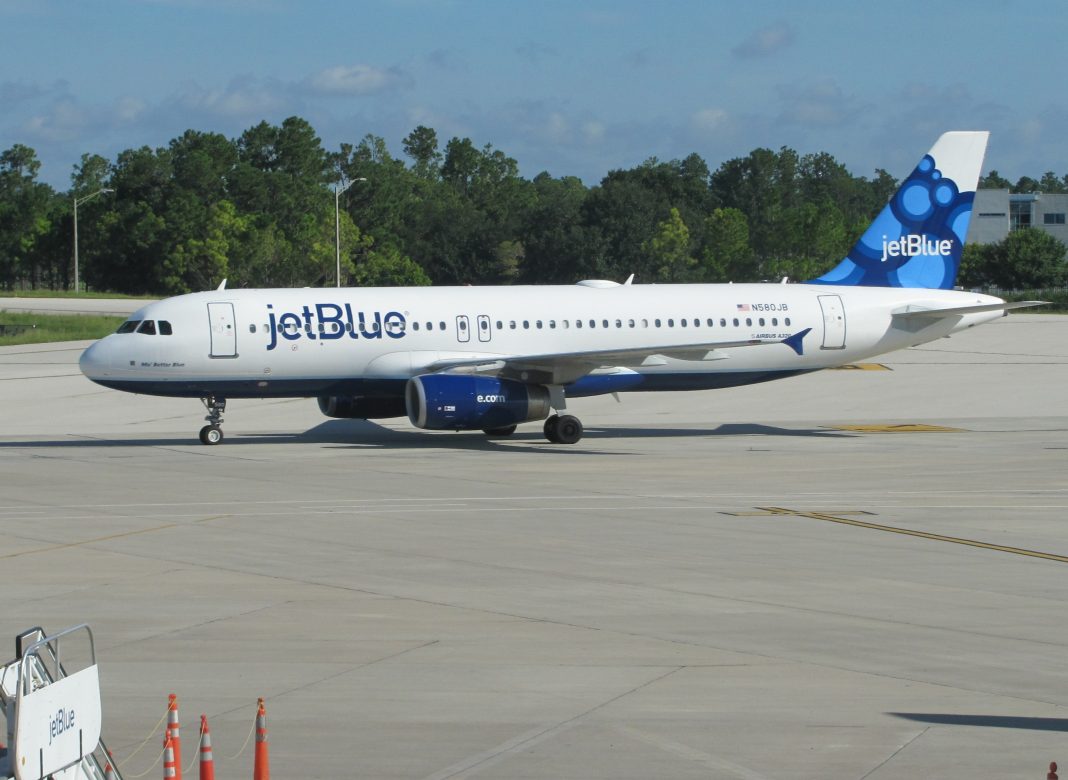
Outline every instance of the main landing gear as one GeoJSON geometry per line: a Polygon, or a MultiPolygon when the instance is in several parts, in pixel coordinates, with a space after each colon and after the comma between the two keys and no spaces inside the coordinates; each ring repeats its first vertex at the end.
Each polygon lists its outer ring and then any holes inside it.
{"type": "Polygon", "coordinates": [[[558,385],[549,385],[550,405],[554,411],[544,422],[543,431],[546,438],[549,442],[560,444],[576,444],[583,436],[583,425],[579,419],[571,415],[564,413],[566,409],[566,396],[563,387],[558,385]]]}
{"type": "Polygon", "coordinates": [[[571,415],[561,415],[553,414],[546,419],[543,428],[544,434],[547,440],[553,443],[564,444],[573,444],[578,442],[583,434],[583,425],[579,419],[571,415]]]}
{"type": "Polygon", "coordinates": [[[223,432],[220,425],[223,421],[222,415],[226,408],[226,399],[212,395],[200,399],[208,411],[208,415],[204,419],[209,423],[200,430],[199,437],[201,442],[206,445],[217,445],[223,441],[223,432]]]}

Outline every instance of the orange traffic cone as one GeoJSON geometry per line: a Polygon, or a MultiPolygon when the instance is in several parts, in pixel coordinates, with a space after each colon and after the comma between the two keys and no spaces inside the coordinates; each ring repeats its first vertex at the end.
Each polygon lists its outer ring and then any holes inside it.
{"type": "Polygon", "coordinates": [[[168,730],[164,745],[164,772],[163,774],[164,780],[171,780],[177,777],[173,746],[173,742],[169,730],[168,730]]]}
{"type": "Polygon", "coordinates": [[[264,700],[259,697],[256,721],[256,739],[254,763],[254,775],[253,780],[269,780],[270,776],[269,763],[268,743],[264,700]]]}
{"type": "Polygon", "coordinates": [[[201,719],[200,752],[199,775],[199,780],[214,780],[214,768],[210,732],[206,715],[202,714],[201,719]]]}
{"type": "Polygon", "coordinates": [[[178,706],[177,696],[173,693],[169,695],[168,712],[168,729],[170,733],[174,756],[176,771],[176,780],[182,780],[181,746],[178,706]]]}

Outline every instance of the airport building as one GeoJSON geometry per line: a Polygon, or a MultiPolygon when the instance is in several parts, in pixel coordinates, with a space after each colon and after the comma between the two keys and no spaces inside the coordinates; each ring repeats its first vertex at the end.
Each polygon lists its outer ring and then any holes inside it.
{"type": "Polygon", "coordinates": [[[1022,194],[1013,194],[1007,189],[980,189],[976,193],[973,209],[973,217],[969,232],[969,241],[977,243],[994,243],[1002,240],[1013,230],[1029,227],[1041,229],[1068,245],[1068,225],[1065,218],[1068,213],[1068,194],[1049,194],[1038,192],[1022,194]]]}

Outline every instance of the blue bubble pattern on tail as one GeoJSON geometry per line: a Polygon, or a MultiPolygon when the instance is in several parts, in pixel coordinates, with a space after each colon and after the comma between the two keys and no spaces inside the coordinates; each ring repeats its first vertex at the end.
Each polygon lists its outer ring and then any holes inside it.
{"type": "Polygon", "coordinates": [[[842,262],[828,273],[807,283],[819,284],[953,289],[972,210],[975,192],[960,193],[955,181],[941,175],[933,156],[927,154],[842,262]]]}

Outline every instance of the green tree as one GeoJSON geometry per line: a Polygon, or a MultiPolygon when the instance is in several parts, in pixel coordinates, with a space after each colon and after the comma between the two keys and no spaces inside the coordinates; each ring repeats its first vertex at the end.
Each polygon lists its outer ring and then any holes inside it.
{"type": "Polygon", "coordinates": [[[737,208],[717,208],[705,220],[705,242],[701,252],[702,275],[705,281],[714,282],[724,282],[750,280],[756,277],[757,270],[749,243],[749,225],[744,213],[737,208]]]}
{"type": "Polygon", "coordinates": [[[519,229],[524,253],[521,264],[520,280],[530,283],[542,282],[569,283],[584,278],[593,278],[606,275],[596,264],[601,256],[590,237],[592,232],[585,224],[583,206],[589,191],[577,177],[552,178],[548,173],[540,173],[532,182],[533,201],[522,216],[523,222],[519,229]]]}
{"type": "Polygon", "coordinates": [[[441,159],[436,132],[431,128],[419,125],[403,140],[403,150],[413,161],[413,172],[422,179],[433,179],[437,177],[440,169],[441,159]]]}
{"type": "Polygon", "coordinates": [[[1012,189],[1012,184],[1008,180],[1001,176],[997,170],[990,170],[986,176],[980,178],[978,185],[978,189],[1012,189]]]}
{"type": "Polygon", "coordinates": [[[21,284],[37,287],[55,264],[42,254],[49,243],[43,239],[53,230],[56,213],[53,188],[35,181],[41,165],[33,149],[19,143],[0,153],[0,288],[9,289],[21,284]]]}
{"type": "Polygon", "coordinates": [[[391,247],[380,250],[372,250],[364,261],[356,266],[353,276],[353,281],[356,286],[365,287],[416,286],[428,286],[432,283],[424,270],[415,262],[391,247]]]}
{"type": "Polygon", "coordinates": [[[668,219],[659,223],[657,231],[645,244],[643,248],[651,256],[652,264],[656,271],[658,280],[670,283],[688,281],[697,262],[690,254],[690,233],[677,208],[672,207],[668,219]]]}
{"type": "Polygon", "coordinates": [[[988,273],[992,283],[1002,289],[1025,289],[1063,286],[1066,282],[1065,245],[1049,234],[1037,228],[1027,228],[1011,232],[1003,241],[988,246],[989,260],[988,273]]]}
{"type": "Polygon", "coordinates": [[[1044,193],[1057,194],[1062,194],[1068,191],[1068,177],[1062,178],[1057,177],[1053,171],[1047,171],[1042,177],[1037,187],[1044,193]]]}

